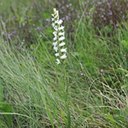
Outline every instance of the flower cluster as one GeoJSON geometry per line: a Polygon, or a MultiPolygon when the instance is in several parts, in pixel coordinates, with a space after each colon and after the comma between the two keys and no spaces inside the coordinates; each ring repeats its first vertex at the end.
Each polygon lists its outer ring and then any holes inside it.
{"type": "Polygon", "coordinates": [[[59,14],[58,9],[57,11],[54,7],[54,13],[52,15],[52,26],[54,30],[53,35],[54,35],[53,42],[53,48],[55,52],[56,62],[58,64],[60,64],[62,60],[66,59],[67,57],[67,48],[63,47],[65,46],[65,41],[64,43],[65,38],[65,34],[64,27],[62,24],[64,22],[60,19],[59,18],[59,14]]]}

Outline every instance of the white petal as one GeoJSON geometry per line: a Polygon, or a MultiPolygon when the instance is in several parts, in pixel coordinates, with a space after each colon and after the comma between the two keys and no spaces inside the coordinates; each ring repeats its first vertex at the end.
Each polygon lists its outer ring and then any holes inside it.
{"type": "Polygon", "coordinates": [[[59,15],[57,14],[59,13],[55,14],[54,18],[55,20],[59,20],[59,15]]]}
{"type": "Polygon", "coordinates": [[[56,19],[55,24],[58,24],[58,20],[57,21],[56,19]]]}
{"type": "Polygon", "coordinates": [[[66,54],[64,54],[59,58],[62,59],[66,59],[67,58],[66,54]]]}
{"type": "Polygon", "coordinates": [[[65,42],[63,42],[58,45],[61,47],[65,45],[65,42]]]}
{"type": "Polygon", "coordinates": [[[54,13],[52,16],[55,18],[58,17],[59,19],[59,13],[57,9],[55,8],[53,9],[54,13]]]}
{"type": "Polygon", "coordinates": [[[55,15],[56,13],[57,15],[58,11],[55,7],[53,10],[55,15]]]}
{"type": "Polygon", "coordinates": [[[54,36],[57,36],[57,32],[55,30],[53,33],[54,36]]]}
{"type": "Polygon", "coordinates": [[[67,50],[68,49],[64,48],[59,51],[64,52],[65,52],[66,54],[67,50]]]}
{"type": "Polygon", "coordinates": [[[55,51],[56,53],[58,51],[58,47],[54,46],[53,48],[55,51]]]}
{"type": "Polygon", "coordinates": [[[53,42],[53,46],[57,47],[55,46],[57,46],[57,42],[53,42]]]}
{"type": "Polygon", "coordinates": [[[53,39],[53,41],[56,41],[57,40],[57,36],[56,35],[53,39]]]}
{"type": "Polygon", "coordinates": [[[61,25],[63,21],[60,19],[60,21],[59,19],[57,23],[60,25],[61,25]]]}
{"type": "MultiPolygon", "coordinates": [[[[54,19],[54,18],[51,19],[53,23],[54,19]]],[[[52,14],[52,16],[53,16],[53,15],[52,14]]]]}
{"type": "Polygon", "coordinates": [[[54,14],[50,14],[54,17],[56,15],[54,14]]]}
{"type": "Polygon", "coordinates": [[[55,25],[54,24],[53,28],[56,32],[58,29],[59,28],[55,25]]]}
{"type": "Polygon", "coordinates": [[[62,26],[57,29],[59,30],[64,30],[64,26],[62,26]]]}
{"type": "Polygon", "coordinates": [[[59,41],[62,41],[66,38],[63,36],[59,38],[59,41]]]}
{"type": "Polygon", "coordinates": [[[55,27],[55,23],[52,23],[53,29],[55,27]]]}
{"type": "Polygon", "coordinates": [[[53,8],[53,11],[56,12],[57,11],[56,8],[53,8]]]}
{"type": "Polygon", "coordinates": [[[55,53],[55,56],[58,57],[59,55],[59,53],[55,53]]]}
{"type": "Polygon", "coordinates": [[[60,64],[60,60],[58,59],[56,59],[56,63],[59,64],[60,64]]]}
{"type": "Polygon", "coordinates": [[[58,35],[60,36],[64,36],[65,33],[63,32],[59,32],[58,35]]]}

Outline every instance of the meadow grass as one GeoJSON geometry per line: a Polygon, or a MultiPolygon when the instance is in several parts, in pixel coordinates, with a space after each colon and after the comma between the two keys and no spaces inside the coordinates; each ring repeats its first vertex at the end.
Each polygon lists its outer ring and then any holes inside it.
{"type": "MultiPolygon", "coordinates": [[[[22,43],[21,35],[17,35],[17,38],[8,41],[1,33],[0,40],[0,111],[0,127],[3,128],[128,128],[128,98],[127,94],[128,86],[128,66],[127,62],[128,60],[127,56],[128,50],[128,28],[127,23],[124,23],[125,28],[120,26],[112,37],[108,37],[107,34],[109,30],[105,28],[105,34],[100,31],[101,35],[97,35],[94,28],[91,23],[91,17],[88,19],[82,15],[79,20],[76,20],[74,24],[74,30],[73,40],[69,39],[67,32],[66,46],[68,50],[67,53],[67,58],[64,63],[60,65],[56,65],[52,43],[51,29],[49,26],[48,31],[37,33],[39,32],[32,31],[34,38],[34,42],[29,48],[24,46],[22,43]]],[[[1,31],[5,33],[7,29],[3,18],[1,21],[1,31]]],[[[17,16],[21,19],[25,17],[21,15],[17,10],[17,16]]],[[[21,21],[24,23],[26,20],[20,20],[16,22],[20,25],[21,21]]],[[[35,15],[32,9],[28,14],[35,15]]],[[[21,1],[22,7],[27,8],[21,1]]],[[[39,21],[37,25],[41,25],[39,21]]]]}

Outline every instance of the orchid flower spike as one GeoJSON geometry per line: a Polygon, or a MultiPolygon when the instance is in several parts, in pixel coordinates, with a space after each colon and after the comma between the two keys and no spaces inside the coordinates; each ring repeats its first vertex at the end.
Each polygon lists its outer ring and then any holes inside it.
{"type": "Polygon", "coordinates": [[[64,26],[62,24],[63,22],[64,21],[59,18],[59,11],[55,8],[53,9],[52,20],[52,26],[54,31],[53,32],[54,37],[53,38],[53,48],[55,52],[56,62],[56,64],[59,64],[67,58],[67,48],[65,48],[65,35],[64,26]]]}

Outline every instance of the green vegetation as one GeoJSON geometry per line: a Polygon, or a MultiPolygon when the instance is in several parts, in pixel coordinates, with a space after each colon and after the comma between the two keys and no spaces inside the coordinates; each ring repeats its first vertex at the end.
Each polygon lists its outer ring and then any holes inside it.
{"type": "MultiPolygon", "coordinates": [[[[77,3],[72,0],[67,1],[67,3],[63,3],[62,0],[55,0],[54,2],[51,0],[1,0],[0,3],[0,77],[0,128],[127,128],[128,126],[128,24],[126,20],[127,19],[119,21],[117,28],[113,28],[113,25],[109,24],[105,25],[102,23],[102,28],[96,28],[93,23],[94,21],[93,17],[95,9],[95,4],[92,5],[93,0],[81,0],[77,3]],[[64,19],[64,24],[66,28],[66,35],[67,59],[62,64],[58,65],[55,62],[54,51],[52,45],[53,38],[50,18],[54,7],[58,6],[61,15],[61,8],[67,7],[68,2],[72,4],[68,10],[66,8],[62,16],[72,14],[71,19],[69,16],[69,20],[64,19]]],[[[100,23],[98,18],[96,24],[100,23]]]]}

